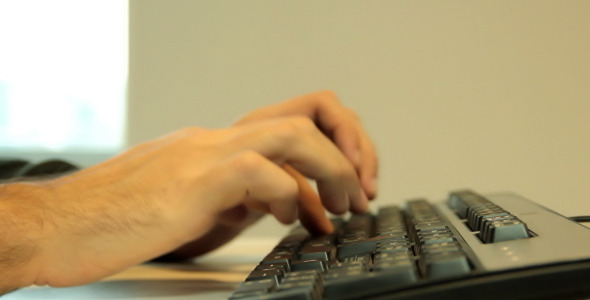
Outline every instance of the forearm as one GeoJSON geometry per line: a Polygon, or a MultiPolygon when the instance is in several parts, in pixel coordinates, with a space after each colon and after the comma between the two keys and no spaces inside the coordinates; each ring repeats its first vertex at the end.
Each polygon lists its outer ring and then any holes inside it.
{"type": "Polygon", "coordinates": [[[13,183],[11,184],[0,185],[0,295],[15,289],[32,284],[36,281],[37,271],[37,262],[43,247],[44,233],[50,226],[42,216],[43,206],[38,196],[37,188],[32,185],[24,183],[13,183]]]}

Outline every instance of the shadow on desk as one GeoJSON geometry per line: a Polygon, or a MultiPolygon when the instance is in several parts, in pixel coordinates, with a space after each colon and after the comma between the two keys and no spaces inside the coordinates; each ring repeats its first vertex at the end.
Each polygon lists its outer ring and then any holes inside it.
{"type": "Polygon", "coordinates": [[[13,294],[5,295],[6,299],[61,299],[59,300],[72,299],[80,300],[91,299],[227,299],[233,289],[235,289],[236,284],[232,283],[210,280],[158,279],[160,280],[125,280],[100,282],[82,286],[63,288],[51,288],[47,287],[29,288],[13,294]]]}
{"type": "Polygon", "coordinates": [[[27,287],[5,295],[0,300],[28,300],[33,299],[50,300],[94,300],[99,299],[122,300],[134,299],[161,300],[212,300],[227,299],[235,289],[246,277],[251,270],[264,256],[267,251],[276,243],[276,239],[255,239],[247,238],[234,240],[226,247],[212,254],[197,260],[185,263],[150,263],[138,265],[130,268],[96,283],[80,286],[64,288],[36,287],[27,287]]]}
{"type": "Polygon", "coordinates": [[[109,299],[118,300],[128,299],[173,300],[196,299],[215,300],[228,298],[246,274],[244,271],[252,267],[248,264],[235,264],[221,262],[216,262],[176,264],[172,263],[154,263],[139,265],[112,276],[100,282],[80,286],[60,288],[44,287],[29,287],[21,289],[0,298],[0,300],[48,299],[55,300],[69,299],[84,300],[109,299]]]}

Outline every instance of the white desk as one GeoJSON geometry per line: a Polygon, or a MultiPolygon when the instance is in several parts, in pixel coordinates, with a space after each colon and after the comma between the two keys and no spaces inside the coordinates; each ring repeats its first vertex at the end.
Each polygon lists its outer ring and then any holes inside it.
{"type": "Polygon", "coordinates": [[[1,297],[2,300],[45,299],[63,300],[68,299],[85,300],[90,299],[141,299],[158,300],[169,299],[173,300],[200,299],[227,299],[240,282],[242,282],[251,270],[276,244],[279,239],[271,238],[238,238],[212,254],[201,258],[192,263],[178,264],[153,263],[136,266],[96,283],[82,286],[66,288],[30,287],[22,289],[1,297]]]}

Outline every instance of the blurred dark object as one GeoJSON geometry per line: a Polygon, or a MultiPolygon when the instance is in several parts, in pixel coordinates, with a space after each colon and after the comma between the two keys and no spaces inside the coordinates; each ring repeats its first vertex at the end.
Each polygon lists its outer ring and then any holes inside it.
{"type": "Polygon", "coordinates": [[[0,180],[13,179],[28,179],[39,178],[56,177],[79,170],[79,167],[66,161],[57,159],[52,159],[34,164],[21,159],[7,160],[0,160],[0,180]]]}
{"type": "Polygon", "coordinates": [[[61,160],[53,159],[54,160],[49,160],[36,164],[31,164],[23,168],[19,174],[19,176],[24,177],[36,177],[54,175],[59,175],[80,169],[71,163],[61,160]]]}
{"type": "Polygon", "coordinates": [[[0,180],[5,179],[9,179],[15,177],[19,174],[19,171],[28,165],[29,165],[29,162],[24,160],[15,159],[11,160],[4,159],[0,159],[0,180]]]}

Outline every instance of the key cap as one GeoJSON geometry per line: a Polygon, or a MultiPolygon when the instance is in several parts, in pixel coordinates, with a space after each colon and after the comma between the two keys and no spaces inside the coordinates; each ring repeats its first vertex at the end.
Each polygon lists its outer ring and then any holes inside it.
{"type": "Polygon", "coordinates": [[[449,277],[470,273],[471,269],[466,255],[461,251],[452,251],[450,252],[446,252],[423,255],[420,261],[420,264],[422,272],[427,278],[434,279],[449,277]]]}
{"type": "Polygon", "coordinates": [[[472,222],[468,225],[475,231],[481,231],[486,221],[492,221],[511,216],[507,211],[501,210],[503,211],[490,211],[482,212],[473,218],[472,222]]]}
{"type": "Polygon", "coordinates": [[[368,271],[368,264],[362,261],[357,261],[353,262],[338,262],[331,265],[330,266],[330,271],[333,273],[340,272],[361,271],[361,272],[368,271]]]}
{"type": "Polygon", "coordinates": [[[460,244],[455,241],[451,242],[449,242],[433,244],[423,245],[421,249],[421,253],[426,255],[427,254],[441,253],[446,252],[450,252],[460,250],[460,244]]]}
{"type": "Polygon", "coordinates": [[[313,285],[295,285],[287,289],[283,289],[269,294],[264,297],[260,297],[251,300],[311,300],[315,300],[320,299],[320,294],[315,290],[313,285]]]}
{"type": "Polygon", "coordinates": [[[275,289],[276,285],[275,281],[271,279],[264,279],[262,280],[252,281],[248,281],[242,282],[236,290],[229,299],[231,300],[235,300],[239,299],[242,300],[259,299],[275,289]]]}
{"type": "Polygon", "coordinates": [[[317,272],[313,271],[299,271],[288,273],[282,283],[277,287],[268,290],[268,292],[264,292],[256,290],[247,290],[243,292],[235,292],[230,298],[230,300],[312,300],[316,300],[321,298],[322,289],[320,283],[321,278],[317,272]]]}
{"type": "Polygon", "coordinates": [[[411,251],[411,246],[407,245],[403,245],[399,244],[401,245],[395,245],[377,246],[377,247],[375,251],[376,254],[381,253],[395,253],[402,252],[411,251]]]}
{"type": "Polygon", "coordinates": [[[337,252],[337,256],[339,260],[345,259],[347,257],[369,253],[375,251],[377,244],[384,242],[393,241],[407,241],[407,238],[404,236],[394,237],[396,236],[377,236],[363,241],[341,245],[338,246],[337,252]]]}
{"type": "Polygon", "coordinates": [[[383,274],[387,273],[391,276],[395,275],[397,281],[404,283],[410,283],[414,282],[418,280],[418,274],[414,263],[410,260],[405,260],[399,259],[397,260],[383,260],[378,262],[374,265],[374,269],[377,274],[383,274]]]}
{"type": "Polygon", "coordinates": [[[300,250],[299,255],[299,260],[320,259],[325,261],[329,261],[335,258],[336,254],[336,247],[332,245],[328,244],[310,244],[305,246],[300,250]]]}
{"type": "Polygon", "coordinates": [[[364,253],[366,254],[361,254],[347,257],[342,260],[342,262],[347,263],[359,262],[365,264],[369,264],[371,261],[371,254],[369,253],[364,253]]]}
{"type": "Polygon", "coordinates": [[[322,273],[316,270],[308,270],[306,271],[294,271],[289,273],[285,276],[285,280],[283,282],[304,281],[316,281],[320,279],[321,279],[321,275],[322,273]]]}
{"type": "Polygon", "coordinates": [[[511,240],[518,239],[529,238],[528,229],[525,223],[515,218],[501,221],[496,221],[487,223],[484,229],[484,242],[488,243],[492,243],[511,240]]]}
{"type": "Polygon", "coordinates": [[[289,265],[285,263],[261,263],[254,268],[257,269],[270,269],[268,268],[280,269],[284,271],[285,273],[290,271],[289,265]]]}
{"type": "Polygon", "coordinates": [[[268,297],[268,292],[262,291],[253,291],[249,292],[234,292],[229,299],[230,300],[259,300],[264,299],[267,295],[268,297]]]}
{"type": "Polygon", "coordinates": [[[310,259],[308,260],[294,261],[291,265],[292,270],[295,271],[314,270],[325,271],[327,268],[326,262],[324,260],[318,259],[310,259]]]}
{"type": "Polygon", "coordinates": [[[285,263],[290,269],[290,265],[291,261],[294,257],[292,253],[285,253],[279,254],[272,252],[265,257],[261,263],[262,264],[285,263]]]}
{"type": "Polygon", "coordinates": [[[467,210],[470,206],[474,206],[480,204],[486,203],[490,203],[490,201],[483,197],[469,190],[464,190],[460,191],[455,191],[450,193],[448,203],[449,207],[455,211],[459,217],[464,219],[466,218],[467,210]]]}
{"type": "Polygon", "coordinates": [[[278,299],[311,300],[320,299],[323,289],[321,285],[322,277],[319,271],[311,270],[309,271],[295,271],[286,275],[282,283],[280,284],[275,293],[270,294],[268,298],[262,298],[265,299],[278,299]]]}
{"type": "Polygon", "coordinates": [[[410,261],[410,255],[409,251],[404,251],[406,252],[400,252],[382,253],[378,253],[374,255],[374,264],[377,265],[382,262],[400,261],[401,260],[406,261],[410,261]]]}
{"type": "Polygon", "coordinates": [[[284,271],[280,269],[273,268],[269,268],[267,269],[255,269],[250,273],[246,279],[246,281],[256,281],[264,279],[272,279],[278,284],[281,280],[284,275],[284,271]]]}
{"type": "Polygon", "coordinates": [[[363,292],[368,292],[372,294],[378,294],[379,292],[398,288],[416,281],[418,277],[415,268],[414,263],[408,262],[400,262],[396,264],[383,264],[375,272],[352,272],[340,274],[330,274],[330,270],[325,278],[324,295],[324,299],[331,299],[354,298],[363,299],[363,292]]]}
{"type": "Polygon", "coordinates": [[[448,228],[445,223],[441,222],[421,222],[415,224],[415,229],[418,234],[422,231],[442,230],[446,229],[448,228]]]}

